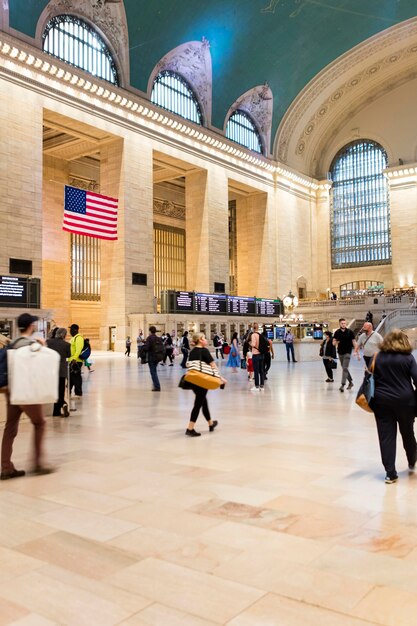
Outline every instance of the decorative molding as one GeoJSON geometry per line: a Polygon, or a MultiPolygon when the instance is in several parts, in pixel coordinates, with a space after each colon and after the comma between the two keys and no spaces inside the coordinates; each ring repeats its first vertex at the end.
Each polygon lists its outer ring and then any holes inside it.
{"type": "Polygon", "coordinates": [[[312,150],[310,146],[317,141],[317,137],[323,127],[329,128],[334,119],[340,121],[341,116],[348,116],[353,105],[370,98],[370,92],[375,93],[377,87],[391,78],[391,82],[402,73],[411,71],[415,66],[417,58],[417,18],[413,18],[374,36],[347,52],[319,73],[302,91],[289,108],[280,125],[275,140],[275,155],[280,161],[299,167],[300,160],[304,161],[304,168],[311,174],[311,167],[305,163],[312,150]]]}
{"type": "Polygon", "coordinates": [[[211,121],[212,97],[212,65],[209,41],[203,37],[202,42],[194,41],[183,44],[175,48],[166,54],[156,65],[151,74],[148,84],[148,96],[151,100],[151,93],[156,76],[163,71],[171,71],[176,73],[186,80],[189,84],[198,100],[202,110],[204,121],[204,125],[210,125],[211,121]]]}
{"type": "Polygon", "coordinates": [[[226,116],[225,121],[224,129],[226,129],[227,122],[232,113],[238,110],[245,111],[253,120],[257,128],[260,135],[267,154],[270,154],[270,144],[273,109],[273,94],[267,82],[263,85],[257,86],[249,90],[240,96],[230,108],[226,116]]]}
{"type": "Polygon", "coordinates": [[[39,18],[36,31],[36,42],[42,49],[42,34],[47,23],[55,16],[65,14],[75,15],[89,22],[100,34],[109,46],[116,64],[121,84],[129,85],[129,50],[127,22],[123,0],[50,0],[39,18]]]}
{"type": "Polygon", "coordinates": [[[100,194],[100,186],[96,180],[88,179],[80,177],[74,175],[70,175],[68,184],[71,186],[88,191],[93,191],[100,194]]]}
{"type": "Polygon", "coordinates": [[[185,222],[185,206],[179,204],[168,200],[164,200],[154,199],[153,208],[154,214],[164,215],[164,216],[181,220],[185,222]]]}

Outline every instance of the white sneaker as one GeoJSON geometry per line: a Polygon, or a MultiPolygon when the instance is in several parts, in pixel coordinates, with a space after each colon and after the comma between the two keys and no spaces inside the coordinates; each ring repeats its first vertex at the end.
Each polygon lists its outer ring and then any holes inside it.
{"type": "Polygon", "coordinates": [[[260,391],[259,387],[255,387],[255,386],[251,388],[250,387],[250,391],[260,391]]]}

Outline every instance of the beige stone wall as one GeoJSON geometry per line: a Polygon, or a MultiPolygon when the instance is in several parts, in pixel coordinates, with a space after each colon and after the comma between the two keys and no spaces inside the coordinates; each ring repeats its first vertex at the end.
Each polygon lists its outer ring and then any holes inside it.
{"type": "Polygon", "coordinates": [[[9,274],[9,258],[31,259],[33,263],[33,276],[42,277],[42,118],[41,97],[21,87],[5,81],[0,81],[0,184],[1,206],[0,253],[0,271],[5,274],[9,274]]]}
{"type": "Polygon", "coordinates": [[[417,238],[417,174],[410,175],[404,174],[398,178],[390,178],[390,185],[391,222],[392,236],[392,268],[394,286],[409,287],[417,284],[417,256],[416,252],[417,238]]]}

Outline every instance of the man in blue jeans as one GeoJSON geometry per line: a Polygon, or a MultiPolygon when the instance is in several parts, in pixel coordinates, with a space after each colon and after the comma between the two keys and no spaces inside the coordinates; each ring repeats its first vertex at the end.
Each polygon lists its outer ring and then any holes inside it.
{"type": "Polygon", "coordinates": [[[144,346],[147,353],[148,360],[148,364],[153,384],[153,388],[152,391],[157,392],[161,391],[160,383],[157,372],[157,367],[158,363],[161,359],[160,356],[161,350],[164,351],[163,346],[162,339],[156,335],[156,326],[150,326],[149,331],[150,333],[146,340],[144,346]]]}
{"type": "Polygon", "coordinates": [[[250,341],[252,350],[252,359],[254,374],[254,378],[255,386],[251,388],[251,391],[259,391],[264,389],[264,359],[263,355],[259,352],[259,330],[258,323],[255,322],[253,325],[253,331],[250,337],[250,341]]]}
{"type": "Polygon", "coordinates": [[[286,332],[284,337],[284,341],[286,348],[287,357],[287,361],[290,362],[290,355],[292,356],[292,360],[294,363],[297,362],[295,358],[294,347],[294,336],[289,327],[286,332]]]}

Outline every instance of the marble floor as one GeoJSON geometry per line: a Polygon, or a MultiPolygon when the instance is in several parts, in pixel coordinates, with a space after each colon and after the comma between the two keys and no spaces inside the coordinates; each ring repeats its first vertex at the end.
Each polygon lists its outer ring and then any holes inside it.
{"type": "MultiPolygon", "coordinates": [[[[274,364],[264,393],[250,393],[245,372],[227,373],[229,384],[224,391],[209,392],[209,405],[220,426],[210,434],[202,417],[197,424],[203,436],[191,440],[184,435],[193,395],[176,387],[181,373],[179,366],[159,368],[163,391],[152,394],[149,372],[132,357],[97,355],[93,374],[84,382],[85,395],[69,419],[48,418],[47,460],[58,467],[56,474],[42,477],[27,477],[0,483],[0,626],[116,626],[370,626],[410,626],[417,623],[417,476],[408,473],[403,449],[398,450],[399,483],[385,486],[373,417],[357,408],[353,401],[362,374],[359,362],[353,363],[354,390],[340,394],[337,383],[326,384],[322,363],[274,364]]],[[[22,423],[13,458],[18,467],[27,468],[32,426],[22,423]]]]}

